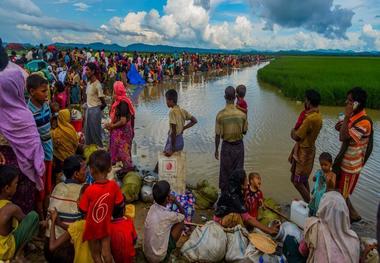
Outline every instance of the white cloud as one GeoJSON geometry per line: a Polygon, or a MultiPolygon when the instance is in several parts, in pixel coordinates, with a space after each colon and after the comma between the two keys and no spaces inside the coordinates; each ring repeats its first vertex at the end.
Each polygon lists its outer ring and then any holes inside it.
{"type": "Polygon", "coordinates": [[[105,10],[105,11],[110,12],[115,12],[116,10],[117,9],[108,8],[106,9],[105,10]]]}
{"type": "Polygon", "coordinates": [[[347,32],[347,39],[329,39],[320,34],[297,28],[290,29],[275,24],[272,31],[267,31],[263,30],[266,20],[260,20],[253,22],[247,15],[238,15],[233,22],[210,23],[210,19],[212,7],[220,4],[227,0],[211,0],[210,5],[210,10],[206,10],[208,5],[207,1],[189,0],[168,0],[163,9],[165,14],[160,15],[158,11],[154,9],[149,11],[133,12],[128,13],[125,17],[113,17],[105,24],[101,26],[101,30],[107,34],[112,34],[111,40],[126,45],[132,42],[142,42],[154,44],[172,44],[188,46],[223,48],[230,49],[253,48],[263,50],[275,50],[298,49],[306,50],[317,49],[361,49],[365,43],[361,38],[359,33],[347,32]]]}
{"type": "Polygon", "coordinates": [[[53,3],[57,4],[65,4],[70,2],[73,0],[57,0],[57,1],[53,3]]]}
{"type": "Polygon", "coordinates": [[[3,0],[2,5],[0,9],[0,25],[7,25],[8,27],[12,27],[17,28],[16,25],[21,24],[25,24],[36,27],[41,28],[52,30],[69,30],[79,32],[95,32],[99,30],[92,28],[84,24],[80,24],[75,22],[60,19],[53,17],[45,16],[37,5],[36,5],[30,0],[3,0]]]}
{"type": "Polygon", "coordinates": [[[366,49],[371,50],[373,49],[380,50],[380,30],[375,30],[372,26],[371,24],[365,24],[362,29],[362,31],[360,37],[361,40],[364,41],[366,49]]]}
{"type": "MultiPolygon", "coordinates": [[[[9,41],[32,42],[65,42],[88,43],[93,42],[116,43],[123,45],[138,42],[207,48],[219,48],[234,49],[249,48],[263,50],[276,50],[299,49],[305,50],[318,49],[327,49],[380,50],[380,31],[376,30],[375,23],[365,23],[357,29],[346,32],[347,39],[329,39],[320,34],[300,28],[288,28],[275,24],[272,31],[263,31],[266,21],[246,14],[235,14],[234,20],[215,23],[212,18],[216,7],[228,0],[209,0],[209,5],[207,0],[168,0],[164,6],[162,15],[155,9],[137,12],[129,12],[123,17],[116,16],[112,17],[98,28],[91,27],[71,21],[64,20],[46,16],[42,13],[39,7],[30,0],[1,0],[4,4],[0,10],[0,31],[5,39],[15,36],[9,41]],[[27,8],[27,3],[32,8],[27,8]]],[[[68,3],[82,10],[88,9],[96,0],[57,0],[62,3],[68,3]]],[[[115,10],[109,7],[105,12],[112,12],[115,10]]],[[[237,3],[242,0],[232,0],[237,3]]],[[[364,2],[373,0],[359,0],[364,2]]]]}
{"type": "Polygon", "coordinates": [[[96,42],[100,42],[104,43],[109,44],[112,42],[102,34],[98,33],[77,34],[69,33],[57,33],[57,34],[51,37],[51,41],[55,42],[68,43],[82,43],[86,44],[96,42]]]}
{"type": "Polygon", "coordinates": [[[20,24],[16,25],[16,28],[22,30],[22,31],[26,31],[30,33],[31,33],[34,38],[39,39],[41,38],[41,30],[38,28],[34,26],[32,26],[25,24],[20,24]]]}
{"type": "Polygon", "coordinates": [[[77,2],[79,3],[74,3],[73,5],[75,8],[75,10],[83,12],[88,10],[90,7],[91,6],[87,4],[82,2],[77,2]]]}
{"type": "Polygon", "coordinates": [[[2,9],[7,9],[11,10],[15,12],[19,12],[24,14],[36,16],[41,16],[42,14],[41,9],[30,0],[2,0],[2,9]]]}

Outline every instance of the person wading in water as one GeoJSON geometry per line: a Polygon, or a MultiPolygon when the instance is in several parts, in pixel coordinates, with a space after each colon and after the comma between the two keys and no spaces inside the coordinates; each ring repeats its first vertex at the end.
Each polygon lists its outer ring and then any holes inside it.
{"type": "Polygon", "coordinates": [[[337,176],[337,185],[344,198],[346,199],[350,214],[351,221],[356,222],[361,220],[361,217],[351,204],[349,197],[353,192],[355,188],[361,171],[371,154],[373,149],[373,122],[367,115],[365,109],[367,97],[366,91],[359,87],[356,87],[347,92],[346,106],[343,120],[338,122],[335,127],[338,132],[339,130],[339,138],[342,143],[341,149],[334,162],[333,169],[337,176]]]}

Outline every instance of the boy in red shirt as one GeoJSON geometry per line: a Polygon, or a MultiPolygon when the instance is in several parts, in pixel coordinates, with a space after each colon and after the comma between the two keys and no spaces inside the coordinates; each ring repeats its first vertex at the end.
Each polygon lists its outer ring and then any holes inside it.
{"type": "Polygon", "coordinates": [[[125,207],[115,207],[113,211],[113,219],[111,223],[111,232],[110,236],[111,240],[111,249],[113,258],[116,263],[132,263],[134,258],[136,254],[135,251],[134,246],[137,240],[137,234],[132,220],[128,218],[124,217],[125,207]]]}
{"type": "Polygon", "coordinates": [[[247,114],[248,110],[248,106],[246,100],[245,102],[244,98],[246,94],[246,86],[244,85],[238,85],[236,89],[236,96],[237,98],[236,107],[240,110],[246,114],[247,114]]]}
{"type": "Polygon", "coordinates": [[[99,150],[90,155],[89,164],[91,173],[95,181],[94,184],[88,187],[81,198],[79,205],[79,209],[86,214],[86,222],[83,237],[83,241],[89,241],[89,244],[92,256],[95,263],[102,263],[104,258],[104,262],[108,263],[112,263],[112,258],[110,241],[111,227],[111,218],[112,212],[115,206],[124,206],[124,198],[118,185],[113,181],[107,180],[107,175],[111,169],[111,157],[105,150],[99,150]]]}

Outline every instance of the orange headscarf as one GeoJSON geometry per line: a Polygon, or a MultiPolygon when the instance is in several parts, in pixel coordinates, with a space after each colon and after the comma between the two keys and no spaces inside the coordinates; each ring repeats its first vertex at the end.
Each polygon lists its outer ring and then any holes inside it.
{"type": "Polygon", "coordinates": [[[116,81],[113,86],[115,99],[114,103],[113,103],[111,108],[110,115],[112,122],[116,121],[116,111],[117,107],[121,102],[125,102],[128,104],[129,110],[132,116],[136,115],[135,114],[135,110],[133,104],[131,100],[126,94],[126,90],[122,81],[116,81]]]}

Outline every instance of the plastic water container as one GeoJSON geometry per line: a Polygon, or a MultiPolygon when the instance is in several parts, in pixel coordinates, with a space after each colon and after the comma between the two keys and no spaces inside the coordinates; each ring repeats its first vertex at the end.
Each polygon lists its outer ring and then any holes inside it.
{"type": "Polygon", "coordinates": [[[304,227],[305,221],[309,214],[309,210],[308,205],[306,202],[302,201],[292,201],[291,207],[291,211],[290,216],[292,221],[294,222],[299,226],[304,227]]]}

